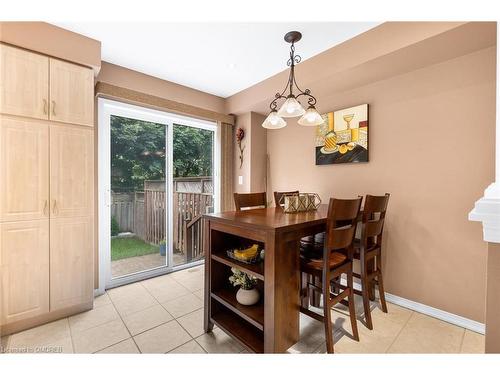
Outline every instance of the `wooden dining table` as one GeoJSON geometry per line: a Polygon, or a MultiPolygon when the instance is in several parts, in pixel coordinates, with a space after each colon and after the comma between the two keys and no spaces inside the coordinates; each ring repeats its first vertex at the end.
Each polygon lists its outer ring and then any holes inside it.
{"type": "Polygon", "coordinates": [[[205,284],[204,330],[209,333],[215,324],[250,351],[261,353],[279,353],[284,352],[299,340],[300,275],[299,254],[300,238],[325,231],[328,205],[321,205],[317,210],[294,213],[286,213],[280,208],[267,208],[206,214],[204,220],[205,284]],[[254,306],[245,306],[238,303],[235,297],[236,290],[230,286],[228,279],[232,266],[256,278],[261,295],[260,301],[254,306]],[[233,259],[227,255],[227,250],[238,246],[243,243],[258,243],[265,251],[264,261],[256,264],[246,264],[233,259]]]}

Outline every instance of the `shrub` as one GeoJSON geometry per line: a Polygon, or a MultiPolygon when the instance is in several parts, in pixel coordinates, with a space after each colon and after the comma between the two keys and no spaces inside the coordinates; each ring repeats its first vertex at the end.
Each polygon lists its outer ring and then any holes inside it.
{"type": "Polygon", "coordinates": [[[115,217],[113,215],[111,218],[111,236],[115,236],[118,235],[120,229],[117,221],[115,217]]]}

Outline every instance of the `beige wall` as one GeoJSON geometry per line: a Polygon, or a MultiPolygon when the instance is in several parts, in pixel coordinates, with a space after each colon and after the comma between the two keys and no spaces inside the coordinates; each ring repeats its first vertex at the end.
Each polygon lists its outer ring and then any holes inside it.
{"type": "Polygon", "coordinates": [[[0,22],[0,41],[51,56],[94,68],[96,75],[101,66],[101,42],[44,22],[0,22]]]}
{"type": "Polygon", "coordinates": [[[487,302],[486,325],[486,336],[485,349],[486,353],[500,353],[500,270],[500,244],[490,243],[488,247],[488,261],[487,274],[488,278],[487,287],[487,302]]]}
{"type": "MultiPolygon", "coordinates": [[[[241,168],[239,159],[240,153],[235,139],[234,143],[235,150],[234,157],[235,162],[234,169],[235,192],[241,193],[254,192],[261,192],[266,190],[266,167],[267,159],[266,155],[267,145],[267,132],[261,125],[266,116],[253,112],[249,112],[236,117],[236,129],[243,128],[245,132],[245,137],[241,145],[245,147],[243,154],[243,164],[241,168]],[[243,177],[243,184],[239,184],[239,176],[243,177]]],[[[269,193],[268,200],[270,200],[269,193]]]]}
{"type": "Polygon", "coordinates": [[[322,108],[328,111],[364,103],[369,103],[370,162],[361,164],[316,166],[314,158],[314,128],[302,127],[291,121],[285,129],[267,131],[267,151],[270,157],[271,190],[294,190],[318,192],[326,203],[329,197],[352,197],[357,195],[391,193],[386,226],[384,266],[387,292],[472,319],[483,322],[485,310],[486,264],[486,245],[482,240],[481,225],[468,222],[467,215],[474,202],[494,178],[495,94],[495,48],[489,48],[475,53],[348,91],[318,98],[322,108]]]}
{"type": "Polygon", "coordinates": [[[181,103],[190,105],[220,113],[225,113],[225,102],[223,98],[158,78],[103,61],[100,72],[97,78],[98,81],[133,90],[162,98],[181,103]]]}

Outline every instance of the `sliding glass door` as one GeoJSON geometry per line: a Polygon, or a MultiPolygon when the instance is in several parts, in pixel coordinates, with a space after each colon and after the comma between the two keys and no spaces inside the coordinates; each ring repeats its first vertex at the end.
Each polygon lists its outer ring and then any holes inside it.
{"type": "Polygon", "coordinates": [[[202,244],[203,228],[200,220],[204,213],[213,212],[218,202],[216,135],[216,124],[99,98],[99,259],[100,289],[121,285],[198,263],[203,260],[202,244]]]}

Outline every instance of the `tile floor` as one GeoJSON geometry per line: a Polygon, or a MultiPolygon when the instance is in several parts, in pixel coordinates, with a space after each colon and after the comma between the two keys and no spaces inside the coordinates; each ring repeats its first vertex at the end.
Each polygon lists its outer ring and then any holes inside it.
{"type": "MultiPolygon", "coordinates": [[[[105,294],[96,298],[93,310],[2,338],[1,346],[8,351],[32,351],[36,347],[64,353],[240,353],[245,352],[241,346],[218,328],[208,334],[203,332],[203,267],[201,266],[110,290],[105,294]]],[[[352,341],[348,316],[344,308],[335,309],[333,316],[335,327],[335,349],[337,353],[484,353],[484,336],[389,303],[389,314],[384,314],[377,305],[373,306],[374,331],[370,331],[362,323],[362,303],[357,299],[359,342],[352,341]]],[[[323,327],[321,323],[301,314],[301,337],[299,342],[289,349],[289,353],[326,353],[323,327]]]]}

